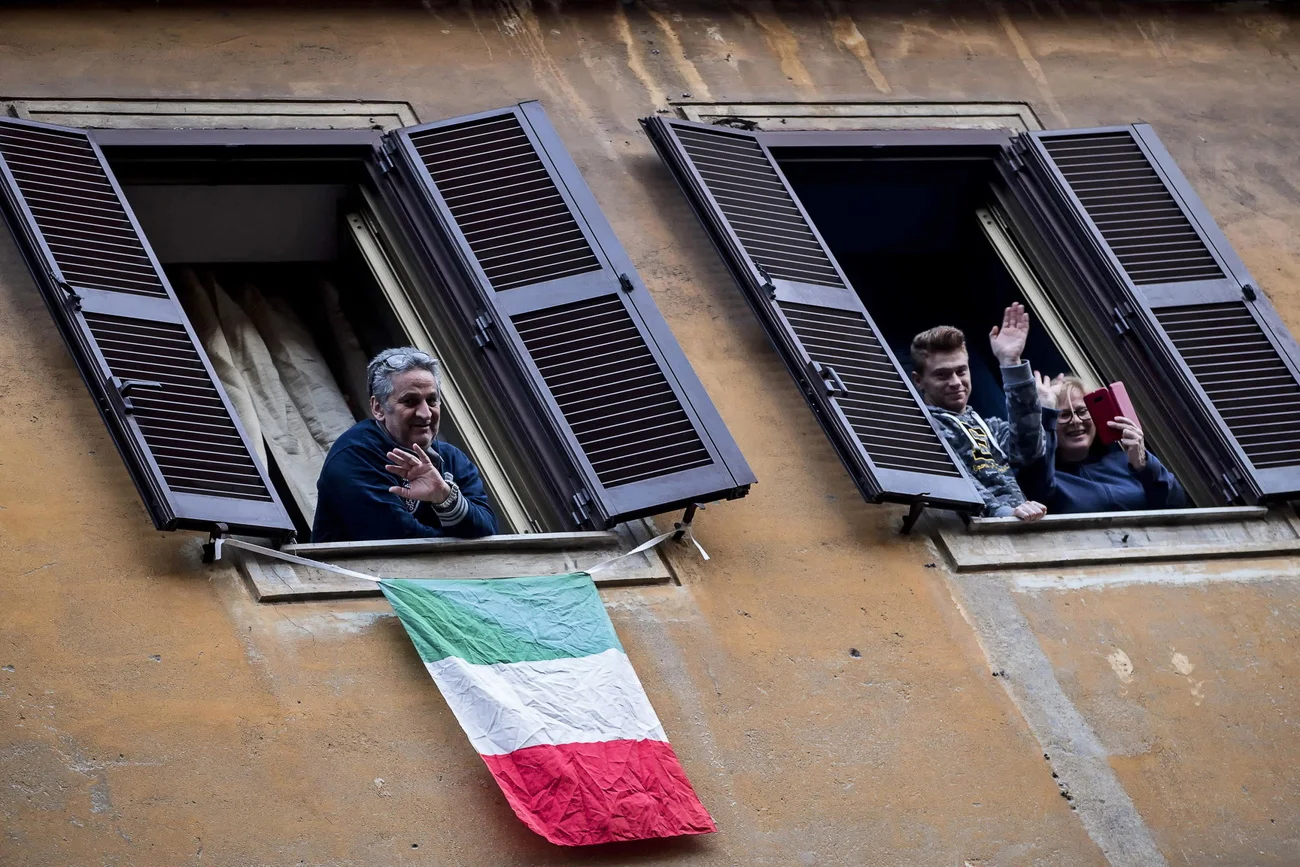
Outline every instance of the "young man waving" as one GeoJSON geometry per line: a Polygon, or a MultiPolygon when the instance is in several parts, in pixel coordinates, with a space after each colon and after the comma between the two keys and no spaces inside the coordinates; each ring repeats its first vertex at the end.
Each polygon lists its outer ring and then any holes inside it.
{"type": "Polygon", "coordinates": [[[952,326],[937,326],[919,334],[912,340],[913,379],[946,440],[971,473],[985,501],[985,515],[1034,521],[1047,513],[1043,504],[1025,499],[1013,471],[1044,457],[1045,441],[1038,390],[1030,364],[1021,358],[1028,336],[1029,316],[1022,304],[1015,303],[1005,310],[1003,323],[990,331],[990,346],[1000,365],[1010,422],[999,418],[983,419],[968,403],[972,385],[964,333],[952,326]]]}

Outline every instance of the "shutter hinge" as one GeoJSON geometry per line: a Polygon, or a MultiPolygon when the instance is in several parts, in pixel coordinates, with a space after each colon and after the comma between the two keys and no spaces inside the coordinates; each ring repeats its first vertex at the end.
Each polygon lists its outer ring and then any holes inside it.
{"type": "Polygon", "coordinates": [[[834,367],[814,361],[810,365],[812,370],[819,378],[824,394],[829,397],[840,397],[848,394],[848,388],[834,367]]]}
{"type": "Polygon", "coordinates": [[[1115,329],[1117,336],[1122,336],[1132,330],[1126,315],[1126,311],[1118,305],[1113,308],[1114,316],[1113,325],[1115,329]]]}
{"type": "Polygon", "coordinates": [[[1243,297],[1248,301],[1252,302],[1257,300],[1257,293],[1254,287],[1250,284],[1243,284],[1241,289],[1243,297]]]}
{"type": "Polygon", "coordinates": [[[776,300],[776,289],[769,273],[761,264],[755,263],[755,268],[763,281],[761,287],[767,295],[770,300],[776,300]]]}
{"type": "Polygon", "coordinates": [[[578,526],[586,526],[590,524],[591,520],[591,515],[589,507],[591,502],[591,498],[585,489],[581,489],[572,495],[572,501],[574,505],[574,509],[571,514],[575,522],[578,526]]]}
{"type": "Polygon", "coordinates": [[[487,314],[480,314],[474,321],[474,341],[479,348],[484,348],[493,343],[492,338],[488,331],[492,324],[487,314]]]}
{"type": "Polygon", "coordinates": [[[622,290],[629,293],[633,291],[635,287],[630,277],[625,273],[620,273],[618,276],[620,286],[622,290]]]}
{"type": "Polygon", "coordinates": [[[1019,173],[1023,171],[1025,167],[1021,154],[1023,147],[1017,149],[1013,144],[1013,149],[1006,153],[1006,157],[1008,165],[1013,173],[1019,173]]]}
{"type": "Polygon", "coordinates": [[[393,162],[389,151],[390,145],[386,141],[376,152],[377,163],[381,174],[387,175],[393,168],[393,162]]]}
{"type": "Polygon", "coordinates": [[[117,377],[110,377],[110,388],[108,392],[110,401],[120,414],[125,415],[131,414],[136,410],[129,396],[131,391],[136,388],[145,388],[162,389],[162,383],[155,381],[132,379],[121,379],[117,377]]]}
{"type": "Polygon", "coordinates": [[[1241,496],[1237,486],[1242,480],[1239,471],[1232,467],[1222,475],[1223,488],[1222,492],[1228,504],[1233,504],[1241,502],[1241,496]]]}

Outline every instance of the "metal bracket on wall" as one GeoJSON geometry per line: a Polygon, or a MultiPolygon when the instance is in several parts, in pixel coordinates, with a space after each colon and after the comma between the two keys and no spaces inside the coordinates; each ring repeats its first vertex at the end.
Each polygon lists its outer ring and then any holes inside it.
{"type": "Polygon", "coordinates": [[[925,509],[926,503],[923,497],[928,496],[928,493],[923,493],[911,502],[908,514],[903,517],[902,523],[900,529],[900,533],[904,535],[909,535],[925,509]]]}
{"type": "Polygon", "coordinates": [[[217,540],[226,538],[229,534],[229,525],[222,523],[216,523],[210,532],[208,541],[202,546],[202,563],[215,563],[217,551],[216,544],[217,540]]]}
{"type": "Polygon", "coordinates": [[[685,510],[682,520],[674,523],[674,530],[672,538],[675,540],[681,540],[691,529],[693,520],[698,510],[704,508],[701,504],[691,503],[685,510]]]}

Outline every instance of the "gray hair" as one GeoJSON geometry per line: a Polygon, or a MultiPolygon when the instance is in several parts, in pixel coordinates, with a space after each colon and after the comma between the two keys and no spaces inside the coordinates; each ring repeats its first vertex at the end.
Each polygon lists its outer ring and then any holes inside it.
{"type": "Polygon", "coordinates": [[[386,349],[372,359],[367,366],[367,380],[370,394],[386,406],[393,392],[392,375],[414,370],[424,370],[430,372],[434,377],[439,394],[441,390],[440,364],[437,358],[421,350],[409,346],[386,349]]]}

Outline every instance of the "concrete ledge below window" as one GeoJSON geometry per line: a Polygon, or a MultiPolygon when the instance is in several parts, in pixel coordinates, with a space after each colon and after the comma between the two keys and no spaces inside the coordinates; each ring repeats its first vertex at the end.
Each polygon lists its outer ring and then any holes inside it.
{"type": "Polygon", "coordinates": [[[937,545],[948,556],[957,572],[1047,569],[1070,569],[1089,566],[1170,561],[1199,561],[1300,555],[1300,524],[1290,507],[1242,507],[1232,508],[1106,513],[1053,516],[1028,524],[1005,518],[971,520],[969,528],[954,514],[935,515],[929,526],[937,545]]]}
{"type": "MultiPolygon", "coordinates": [[[[445,579],[464,578],[498,578],[573,573],[626,552],[654,536],[653,525],[637,520],[609,532],[556,533],[505,535],[473,539],[417,539],[343,543],[304,544],[285,546],[284,552],[380,577],[445,579]]],[[[375,583],[300,565],[292,564],[241,551],[236,563],[258,601],[268,602],[375,596],[381,594],[375,583]]],[[[594,575],[597,586],[667,583],[674,579],[658,548],[625,557],[594,575]]]]}

